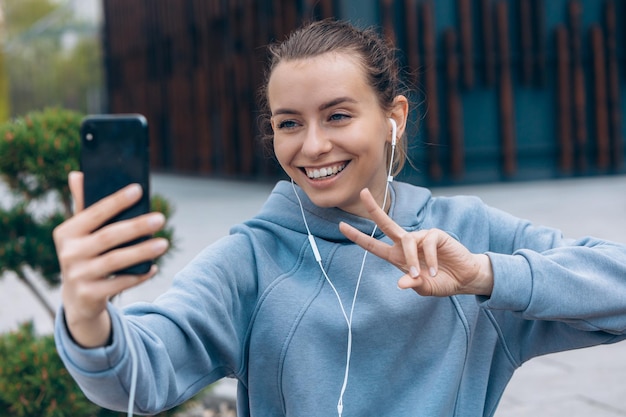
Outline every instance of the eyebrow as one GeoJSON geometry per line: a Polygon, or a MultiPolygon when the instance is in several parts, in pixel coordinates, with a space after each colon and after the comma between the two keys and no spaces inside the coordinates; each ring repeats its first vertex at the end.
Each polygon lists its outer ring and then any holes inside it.
{"type": "MultiPolygon", "coordinates": [[[[332,107],[345,102],[352,103],[357,103],[357,100],[350,97],[339,97],[322,104],[319,106],[319,110],[325,110],[332,107]]],[[[298,111],[286,108],[280,108],[273,112],[272,115],[285,114],[298,114],[298,111]]]]}

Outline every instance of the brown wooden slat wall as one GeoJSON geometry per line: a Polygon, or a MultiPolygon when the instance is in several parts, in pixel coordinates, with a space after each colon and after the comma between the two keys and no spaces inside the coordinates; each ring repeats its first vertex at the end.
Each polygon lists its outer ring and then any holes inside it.
{"type": "Polygon", "coordinates": [[[334,1],[306,1],[301,8],[294,1],[272,0],[179,0],[104,0],[105,22],[105,46],[109,111],[113,113],[142,112],[149,120],[151,135],[151,160],[153,168],[184,173],[213,174],[244,177],[274,175],[275,169],[257,143],[256,94],[262,75],[263,62],[262,47],[272,40],[281,38],[305,19],[333,16],[337,6],[334,1]]]}
{"type": "MultiPolygon", "coordinates": [[[[542,91],[552,96],[555,122],[546,152],[553,147],[554,175],[570,175],[624,172],[624,146],[622,95],[626,73],[625,57],[626,31],[626,6],[623,0],[597,0],[603,7],[602,18],[590,25],[584,22],[585,0],[558,0],[564,5],[561,22],[548,28],[546,10],[549,0],[368,0],[376,4],[380,29],[401,48],[411,81],[424,93],[425,102],[414,118],[425,146],[413,151],[412,158],[422,161],[420,182],[436,183],[472,181],[474,149],[481,148],[467,139],[473,127],[464,117],[469,97],[478,92],[492,92],[497,106],[485,123],[495,122],[493,153],[498,173],[491,180],[523,177],[525,171],[520,159],[526,151],[526,138],[519,135],[521,105],[518,100],[521,90],[542,91]],[[450,8],[457,18],[451,25],[438,22],[442,6],[450,8]]],[[[152,167],[168,171],[242,177],[277,176],[278,171],[257,142],[256,114],[256,92],[262,76],[264,46],[272,39],[279,39],[305,19],[336,16],[346,3],[357,4],[349,0],[132,0],[104,0],[106,65],[110,112],[142,112],[151,123],[152,167]]]]}
{"type": "MultiPolygon", "coordinates": [[[[554,127],[550,134],[554,139],[543,147],[547,158],[553,158],[553,169],[545,168],[542,172],[554,176],[624,173],[624,142],[622,97],[625,83],[626,29],[626,3],[622,0],[472,0],[409,0],[393,9],[388,1],[378,0],[385,34],[396,28],[388,37],[400,45],[411,71],[420,66],[418,74],[412,76],[424,92],[425,114],[418,115],[423,141],[427,146],[419,168],[427,174],[418,180],[434,183],[462,182],[469,177],[473,168],[467,161],[470,144],[463,136],[476,125],[462,120],[464,96],[493,90],[497,98],[497,144],[493,159],[498,159],[498,173],[488,180],[515,179],[533,176],[532,168],[520,167],[521,154],[535,152],[518,133],[519,123],[536,123],[520,113],[516,96],[522,90],[543,92],[553,95],[554,127]],[[548,29],[546,7],[562,4],[562,22],[548,29]],[[597,22],[583,24],[585,4],[589,8],[601,7],[603,12],[597,22]],[[444,7],[456,14],[456,22],[441,24],[436,20],[444,7]],[[418,22],[416,28],[402,27],[401,22],[418,22]],[[555,51],[550,59],[548,52],[553,46],[555,51]]],[[[478,123],[490,123],[489,116],[478,123]]],[[[468,100],[472,106],[481,102],[468,100]]]]}

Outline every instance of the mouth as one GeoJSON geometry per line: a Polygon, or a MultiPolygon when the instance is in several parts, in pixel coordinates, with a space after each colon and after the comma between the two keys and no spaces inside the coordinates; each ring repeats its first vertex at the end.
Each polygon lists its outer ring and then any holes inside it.
{"type": "Polygon", "coordinates": [[[347,162],[343,162],[343,163],[331,165],[325,167],[317,168],[310,168],[304,167],[302,169],[309,178],[317,180],[324,179],[332,177],[336,175],[340,172],[347,166],[347,162]]]}

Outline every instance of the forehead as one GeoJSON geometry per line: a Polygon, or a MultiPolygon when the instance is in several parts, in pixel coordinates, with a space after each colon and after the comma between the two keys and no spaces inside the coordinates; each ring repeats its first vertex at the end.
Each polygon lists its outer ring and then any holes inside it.
{"type": "Polygon", "coordinates": [[[331,52],[313,57],[291,60],[285,60],[276,65],[271,74],[268,84],[268,99],[271,108],[288,104],[287,102],[303,103],[328,99],[331,96],[348,96],[359,100],[370,99],[375,96],[374,91],[368,83],[364,69],[358,58],[351,54],[331,52]]]}

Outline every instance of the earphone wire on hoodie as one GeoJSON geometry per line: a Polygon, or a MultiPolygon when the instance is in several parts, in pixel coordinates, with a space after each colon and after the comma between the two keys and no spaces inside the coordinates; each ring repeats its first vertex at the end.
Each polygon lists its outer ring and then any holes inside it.
{"type": "MultiPolygon", "coordinates": [[[[343,404],[343,399],[347,386],[349,374],[352,349],[352,322],[354,310],[368,251],[365,251],[362,259],[359,273],[353,296],[349,315],[347,314],[338,292],[332,281],[326,272],[323,266],[322,259],[313,235],[310,230],[305,214],[304,209],[293,180],[291,179],[292,188],[297,199],[307,233],[309,242],[315,258],[326,280],[332,289],[337,299],[348,328],[348,336],[346,358],[346,363],[343,382],[337,406],[338,417],[342,417],[344,405],[343,404]]],[[[397,126],[395,120],[389,119],[392,126],[392,146],[389,166],[382,207],[386,207],[390,184],[393,180],[392,170],[396,144],[397,126]]],[[[378,228],[375,224],[370,236],[373,237],[378,228]]]]}

